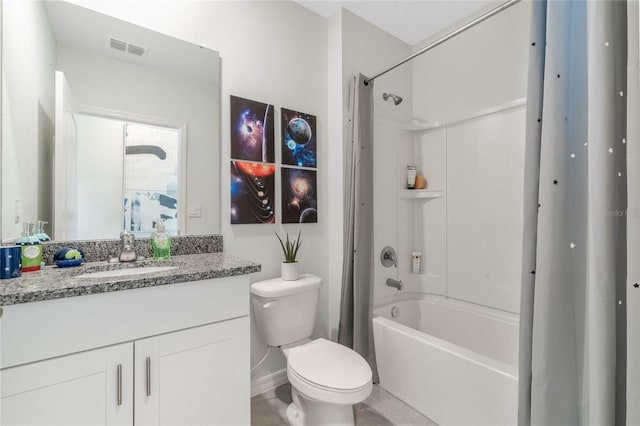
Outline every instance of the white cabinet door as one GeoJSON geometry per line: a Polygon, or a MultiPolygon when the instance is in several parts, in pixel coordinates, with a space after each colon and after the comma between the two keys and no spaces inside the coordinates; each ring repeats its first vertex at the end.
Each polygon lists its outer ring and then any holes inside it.
{"type": "Polygon", "coordinates": [[[117,345],[9,368],[0,371],[2,416],[0,424],[5,425],[117,425],[133,424],[133,343],[117,345]]]}
{"type": "Polygon", "coordinates": [[[250,425],[250,387],[249,332],[248,316],[235,319],[189,329],[140,340],[135,342],[135,425],[250,425]]]}

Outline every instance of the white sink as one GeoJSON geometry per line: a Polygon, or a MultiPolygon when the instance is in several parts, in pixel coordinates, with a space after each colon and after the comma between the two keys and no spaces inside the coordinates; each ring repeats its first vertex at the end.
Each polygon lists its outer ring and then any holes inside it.
{"type": "Polygon", "coordinates": [[[91,272],[85,273],[81,275],[78,275],[78,278],[103,278],[116,277],[146,274],[161,272],[171,270],[176,268],[176,266],[151,266],[145,267],[126,268],[103,271],[91,272]]]}

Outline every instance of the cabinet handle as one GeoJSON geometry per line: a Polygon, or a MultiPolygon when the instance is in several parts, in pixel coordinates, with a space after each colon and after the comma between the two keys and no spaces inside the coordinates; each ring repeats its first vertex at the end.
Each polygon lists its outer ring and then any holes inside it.
{"type": "Polygon", "coordinates": [[[122,364],[118,364],[117,367],[117,406],[121,406],[122,404],[122,364]]]}
{"type": "Polygon", "coordinates": [[[148,398],[151,394],[151,358],[147,356],[145,364],[146,370],[146,394],[148,398]]]}

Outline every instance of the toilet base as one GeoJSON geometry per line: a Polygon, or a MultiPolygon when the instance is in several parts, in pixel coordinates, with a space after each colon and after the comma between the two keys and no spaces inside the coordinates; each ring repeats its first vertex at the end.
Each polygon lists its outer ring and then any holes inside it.
{"type": "Polygon", "coordinates": [[[307,398],[302,395],[294,388],[292,388],[292,397],[293,401],[288,407],[286,412],[288,421],[291,426],[355,426],[354,414],[352,405],[329,403],[314,400],[307,398]]]}
{"type": "Polygon", "coordinates": [[[288,421],[291,426],[304,426],[307,424],[306,419],[306,415],[304,409],[304,402],[300,398],[299,393],[293,387],[291,388],[292,400],[293,402],[288,406],[286,412],[288,421]]]}

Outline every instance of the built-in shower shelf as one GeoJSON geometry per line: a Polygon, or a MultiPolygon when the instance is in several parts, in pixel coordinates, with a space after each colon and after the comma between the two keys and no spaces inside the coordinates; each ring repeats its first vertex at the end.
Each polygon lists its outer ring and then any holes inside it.
{"type": "Polygon", "coordinates": [[[434,190],[426,189],[424,190],[401,190],[400,195],[401,198],[412,199],[428,199],[439,198],[443,197],[443,190],[434,190]]]}
{"type": "Polygon", "coordinates": [[[425,273],[416,273],[410,272],[409,275],[415,277],[422,279],[440,279],[441,275],[434,273],[429,272],[425,273]]]}

